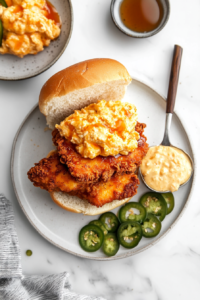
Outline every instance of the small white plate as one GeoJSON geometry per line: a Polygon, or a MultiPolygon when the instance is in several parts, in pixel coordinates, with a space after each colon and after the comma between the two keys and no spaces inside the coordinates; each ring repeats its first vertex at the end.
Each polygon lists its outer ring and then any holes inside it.
{"type": "MultiPolygon", "coordinates": [[[[27,172],[34,164],[44,157],[53,149],[51,137],[51,131],[45,131],[46,123],[45,117],[40,112],[38,106],[35,106],[23,122],[16,135],[13,146],[11,164],[11,174],[15,192],[20,205],[25,214],[31,223],[42,236],[58,247],[74,255],[90,259],[103,260],[112,260],[127,257],[138,253],[152,246],[170,231],[181,216],[188,203],[193,183],[193,176],[186,186],[184,186],[178,191],[174,193],[175,199],[175,207],[171,214],[167,216],[162,223],[162,229],[160,233],[157,237],[151,239],[147,239],[143,237],[138,246],[130,250],[126,249],[121,246],[119,252],[113,257],[106,257],[101,250],[93,253],[84,252],[79,245],[78,236],[80,229],[94,219],[98,219],[98,216],[86,216],[66,211],[59,207],[52,201],[48,192],[35,187],[27,178],[27,172]]],[[[165,121],[165,113],[166,103],[163,97],[143,83],[133,79],[127,90],[124,100],[129,102],[135,104],[138,110],[139,121],[147,124],[145,131],[149,145],[159,144],[163,136],[165,121]]],[[[187,134],[177,114],[174,114],[172,122],[171,135],[171,140],[173,144],[185,150],[194,159],[192,148],[187,134]]],[[[137,195],[133,197],[132,201],[138,201],[142,194],[149,190],[141,182],[137,195]]],[[[113,212],[117,213],[120,208],[116,208],[113,212]]]]}
{"type": "Polygon", "coordinates": [[[3,55],[0,54],[0,80],[4,80],[11,81],[20,80],[30,78],[38,75],[50,68],[54,63],[58,60],[65,50],[69,42],[71,36],[73,24],[73,10],[71,0],[49,0],[56,8],[61,18],[62,22],[62,27],[60,36],[55,40],[51,42],[49,46],[44,48],[44,50],[36,55],[28,55],[22,58],[9,54],[3,55]]]}

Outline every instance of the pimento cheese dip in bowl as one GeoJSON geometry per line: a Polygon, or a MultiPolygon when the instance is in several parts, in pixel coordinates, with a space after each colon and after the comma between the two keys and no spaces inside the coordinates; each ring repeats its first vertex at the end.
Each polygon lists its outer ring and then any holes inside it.
{"type": "Polygon", "coordinates": [[[166,192],[170,191],[173,192],[178,190],[180,186],[186,183],[190,178],[193,172],[193,169],[191,161],[187,154],[182,150],[172,146],[161,146],[156,146],[150,147],[146,155],[141,164],[140,169],[141,174],[146,185],[151,189],[155,191],[162,192],[166,192]]]}

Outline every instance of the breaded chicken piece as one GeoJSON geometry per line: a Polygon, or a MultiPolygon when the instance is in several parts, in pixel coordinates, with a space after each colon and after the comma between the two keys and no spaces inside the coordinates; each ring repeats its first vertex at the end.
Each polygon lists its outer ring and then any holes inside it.
{"type": "Polygon", "coordinates": [[[53,152],[48,158],[45,158],[39,161],[39,163],[35,163],[35,166],[30,169],[27,174],[29,179],[33,182],[34,186],[39,187],[46,190],[50,192],[55,191],[59,191],[70,192],[78,190],[84,189],[82,184],[78,182],[76,182],[72,176],[70,174],[66,166],[60,163],[60,160],[57,152],[53,152]]]}
{"type": "Polygon", "coordinates": [[[72,194],[77,196],[82,199],[88,200],[89,203],[98,207],[102,207],[104,204],[112,202],[114,200],[121,200],[126,198],[130,198],[137,194],[137,189],[140,182],[136,174],[124,174],[124,175],[116,176],[112,177],[109,181],[105,182],[100,182],[93,184],[87,184],[87,186],[84,192],[80,192],[78,191],[74,193],[76,194],[72,194]]]}
{"type": "Polygon", "coordinates": [[[111,202],[114,200],[119,200],[131,197],[137,193],[137,188],[139,184],[139,181],[136,175],[132,174],[126,174],[122,176],[116,176],[112,178],[107,182],[100,182],[95,184],[87,183],[81,183],[76,181],[70,174],[66,166],[60,163],[58,153],[55,152],[48,158],[43,159],[32,168],[28,172],[28,178],[33,182],[34,186],[39,187],[46,190],[50,192],[57,191],[61,191],[69,193],[69,194],[78,196],[79,198],[88,200],[88,202],[95,206],[100,207],[107,203],[111,202]]]}
{"type": "Polygon", "coordinates": [[[130,174],[136,172],[143,158],[146,154],[148,150],[148,145],[146,142],[146,138],[143,134],[144,129],[146,125],[138,122],[136,126],[136,130],[140,135],[140,139],[138,142],[138,147],[132,152],[127,155],[119,155],[115,157],[111,156],[106,157],[102,156],[98,156],[94,159],[84,158],[76,151],[75,145],[60,135],[59,131],[56,128],[52,133],[53,139],[52,139],[54,143],[57,147],[60,158],[61,163],[66,164],[72,176],[76,178],[77,181],[82,182],[95,182],[102,181],[106,182],[114,175],[116,176],[124,174],[130,174]]]}

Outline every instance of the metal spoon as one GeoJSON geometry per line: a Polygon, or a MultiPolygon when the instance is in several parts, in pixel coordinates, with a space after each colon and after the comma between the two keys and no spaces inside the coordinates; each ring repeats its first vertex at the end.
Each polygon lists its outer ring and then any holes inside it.
{"type": "MultiPolygon", "coordinates": [[[[183,150],[171,144],[169,136],[170,127],[175,104],[176,96],[177,92],[178,82],[180,70],[182,54],[183,50],[180,46],[176,45],[175,44],[173,58],[171,69],[170,79],[169,84],[167,100],[166,115],[165,127],[164,136],[162,143],[160,145],[166,146],[170,146],[178,149],[182,151],[187,155],[190,160],[192,168],[192,170],[190,178],[184,183],[181,186],[185,185],[190,179],[193,173],[194,168],[193,161],[189,154],[187,153],[183,150]]],[[[151,190],[155,192],[158,192],[147,185],[141,172],[140,167],[139,170],[142,180],[147,187],[151,190]]],[[[169,191],[162,191],[162,193],[167,193],[171,191],[169,191]]],[[[150,147],[154,147],[156,146],[152,146],[150,147]]]]}

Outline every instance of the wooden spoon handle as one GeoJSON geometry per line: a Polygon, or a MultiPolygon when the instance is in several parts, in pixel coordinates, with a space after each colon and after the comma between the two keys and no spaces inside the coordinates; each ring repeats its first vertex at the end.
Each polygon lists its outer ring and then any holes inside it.
{"type": "Polygon", "coordinates": [[[178,85],[179,76],[181,63],[183,49],[180,46],[176,45],[175,44],[173,58],[171,69],[171,72],[170,77],[168,90],[167,103],[166,113],[173,113],[174,109],[177,91],[178,85]]]}

